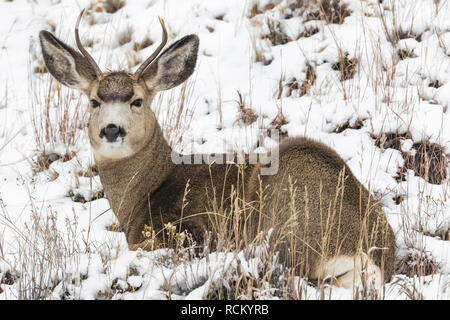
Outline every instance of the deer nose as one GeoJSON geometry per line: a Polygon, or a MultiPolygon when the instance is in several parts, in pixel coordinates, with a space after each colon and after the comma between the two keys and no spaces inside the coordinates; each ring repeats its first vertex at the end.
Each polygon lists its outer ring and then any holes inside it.
{"type": "Polygon", "coordinates": [[[109,124],[101,130],[100,134],[100,138],[106,137],[107,141],[110,142],[114,142],[116,141],[118,136],[120,135],[122,137],[126,135],[126,133],[124,129],[115,125],[116,124],[109,124]]]}

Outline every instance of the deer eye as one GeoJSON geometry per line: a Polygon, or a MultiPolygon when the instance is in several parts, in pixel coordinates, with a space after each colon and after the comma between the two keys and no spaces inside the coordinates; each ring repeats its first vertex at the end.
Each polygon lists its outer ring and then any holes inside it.
{"type": "Polygon", "coordinates": [[[134,100],[131,104],[131,106],[140,107],[142,106],[142,99],[138,99],[134,100]]]}
{"type": "Polygon", "coordinates": [[[93,99],[90,101],[92,108],[96,108],[100,106],[100,104],[97,100],[93,99]]]}

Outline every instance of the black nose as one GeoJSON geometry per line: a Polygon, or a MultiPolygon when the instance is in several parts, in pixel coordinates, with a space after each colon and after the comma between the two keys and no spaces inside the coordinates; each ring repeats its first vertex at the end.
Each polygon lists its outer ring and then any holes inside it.
{"type": "Polygon", "coordinates": [[[100,138],[106,137],[107,141],[110,142],[114,142],[116,141],[118,136],[120,135],[122,137],[126,135],[124,128],[118,127],[114,124],[108,124],[106,127],[101,130],[100,134],[100,138]]]}

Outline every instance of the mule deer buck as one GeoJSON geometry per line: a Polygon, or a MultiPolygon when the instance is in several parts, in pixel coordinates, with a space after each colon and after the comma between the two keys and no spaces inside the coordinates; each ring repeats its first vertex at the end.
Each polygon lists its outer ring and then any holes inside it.
{"type": "Polygon", "coordinates": [[[166,141],[150,105],[156,93],[182,84],[193,72],[196,64],[199,38],[193,34],[185,36],[160,53],[167,42],[167,32],[161,18],[162,42],[153,54],[133,73],[118,71],[103,73],[81,43],[78,32],[83,10],[76,23],[75,36],[80,53],[45,30],[39,34],[44,61],[49,71],[61,84],[82,91],[90,99],[90,114],[88,129],[90,141],[105,193],[126,237],[130,249],[152,250],[154,243],[144,237],[143,228],[148,225],[160,234],[167,222],[182,224],[196,239],[201,240],[205,231],[211,227],[211,219],[207,213],[208,198],[214,194],[222,195],[224,212],[229,212],[232,205],[229,195],[235,190],[239,179],[245,183],[245,202],[250,203],[263,199],[264,204],[249,214],[246,224],[252,226],[251,236],[256,236],[260,230],[272,230],[271,237],[278,239],[276,244],[280,259],[311,279],[333,278],[335,284],[349,287],[367,275],[378,284],[390,279],[393,271],[395,243],[395,237],[383,211],[363,185],[357,181],[345,163],[334,151],[323,144],[303,137],[287,139],[279,145],[278,172],[273,175],[260,175],[261,163],[240,166],[214,163],[176,165],[172,160],[172,149],[166,141]],[[289,222],[292,229],[282,228],[289,222]],[[190,193],[184,192],[189,183],[190,193]]]}

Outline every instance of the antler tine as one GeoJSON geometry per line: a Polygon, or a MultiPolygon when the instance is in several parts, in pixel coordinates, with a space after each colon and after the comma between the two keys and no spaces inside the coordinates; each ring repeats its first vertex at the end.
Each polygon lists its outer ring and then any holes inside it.
{"type": "Polygon", "coordinates": [[[162,28],[162,38],[161,43],[158,47],[147,60],[144,61],[135,73],[135,77],[139,79],[143,71],[149,66],[151,62],[155,60],[155,59],[164,47],[167,42],[168,37],[167,32],[164,21],[161,17],[158,17],[160,23],[162,28]]]}
{"type": "Polygon", "coordinates": [[[94,59],[92,57],[86,50],[81,43],[78,30],[81,19],[84,13],[85,9],[83,9],[80,13],[80,14],[77,20],[75,28],[75,35],[76,41],[78,48],[86,59],[87,59],[90,64],[93,68],[96,74],[98,80],[100,78],[102,74],[101,70],[98,66],[94,59]]]}

